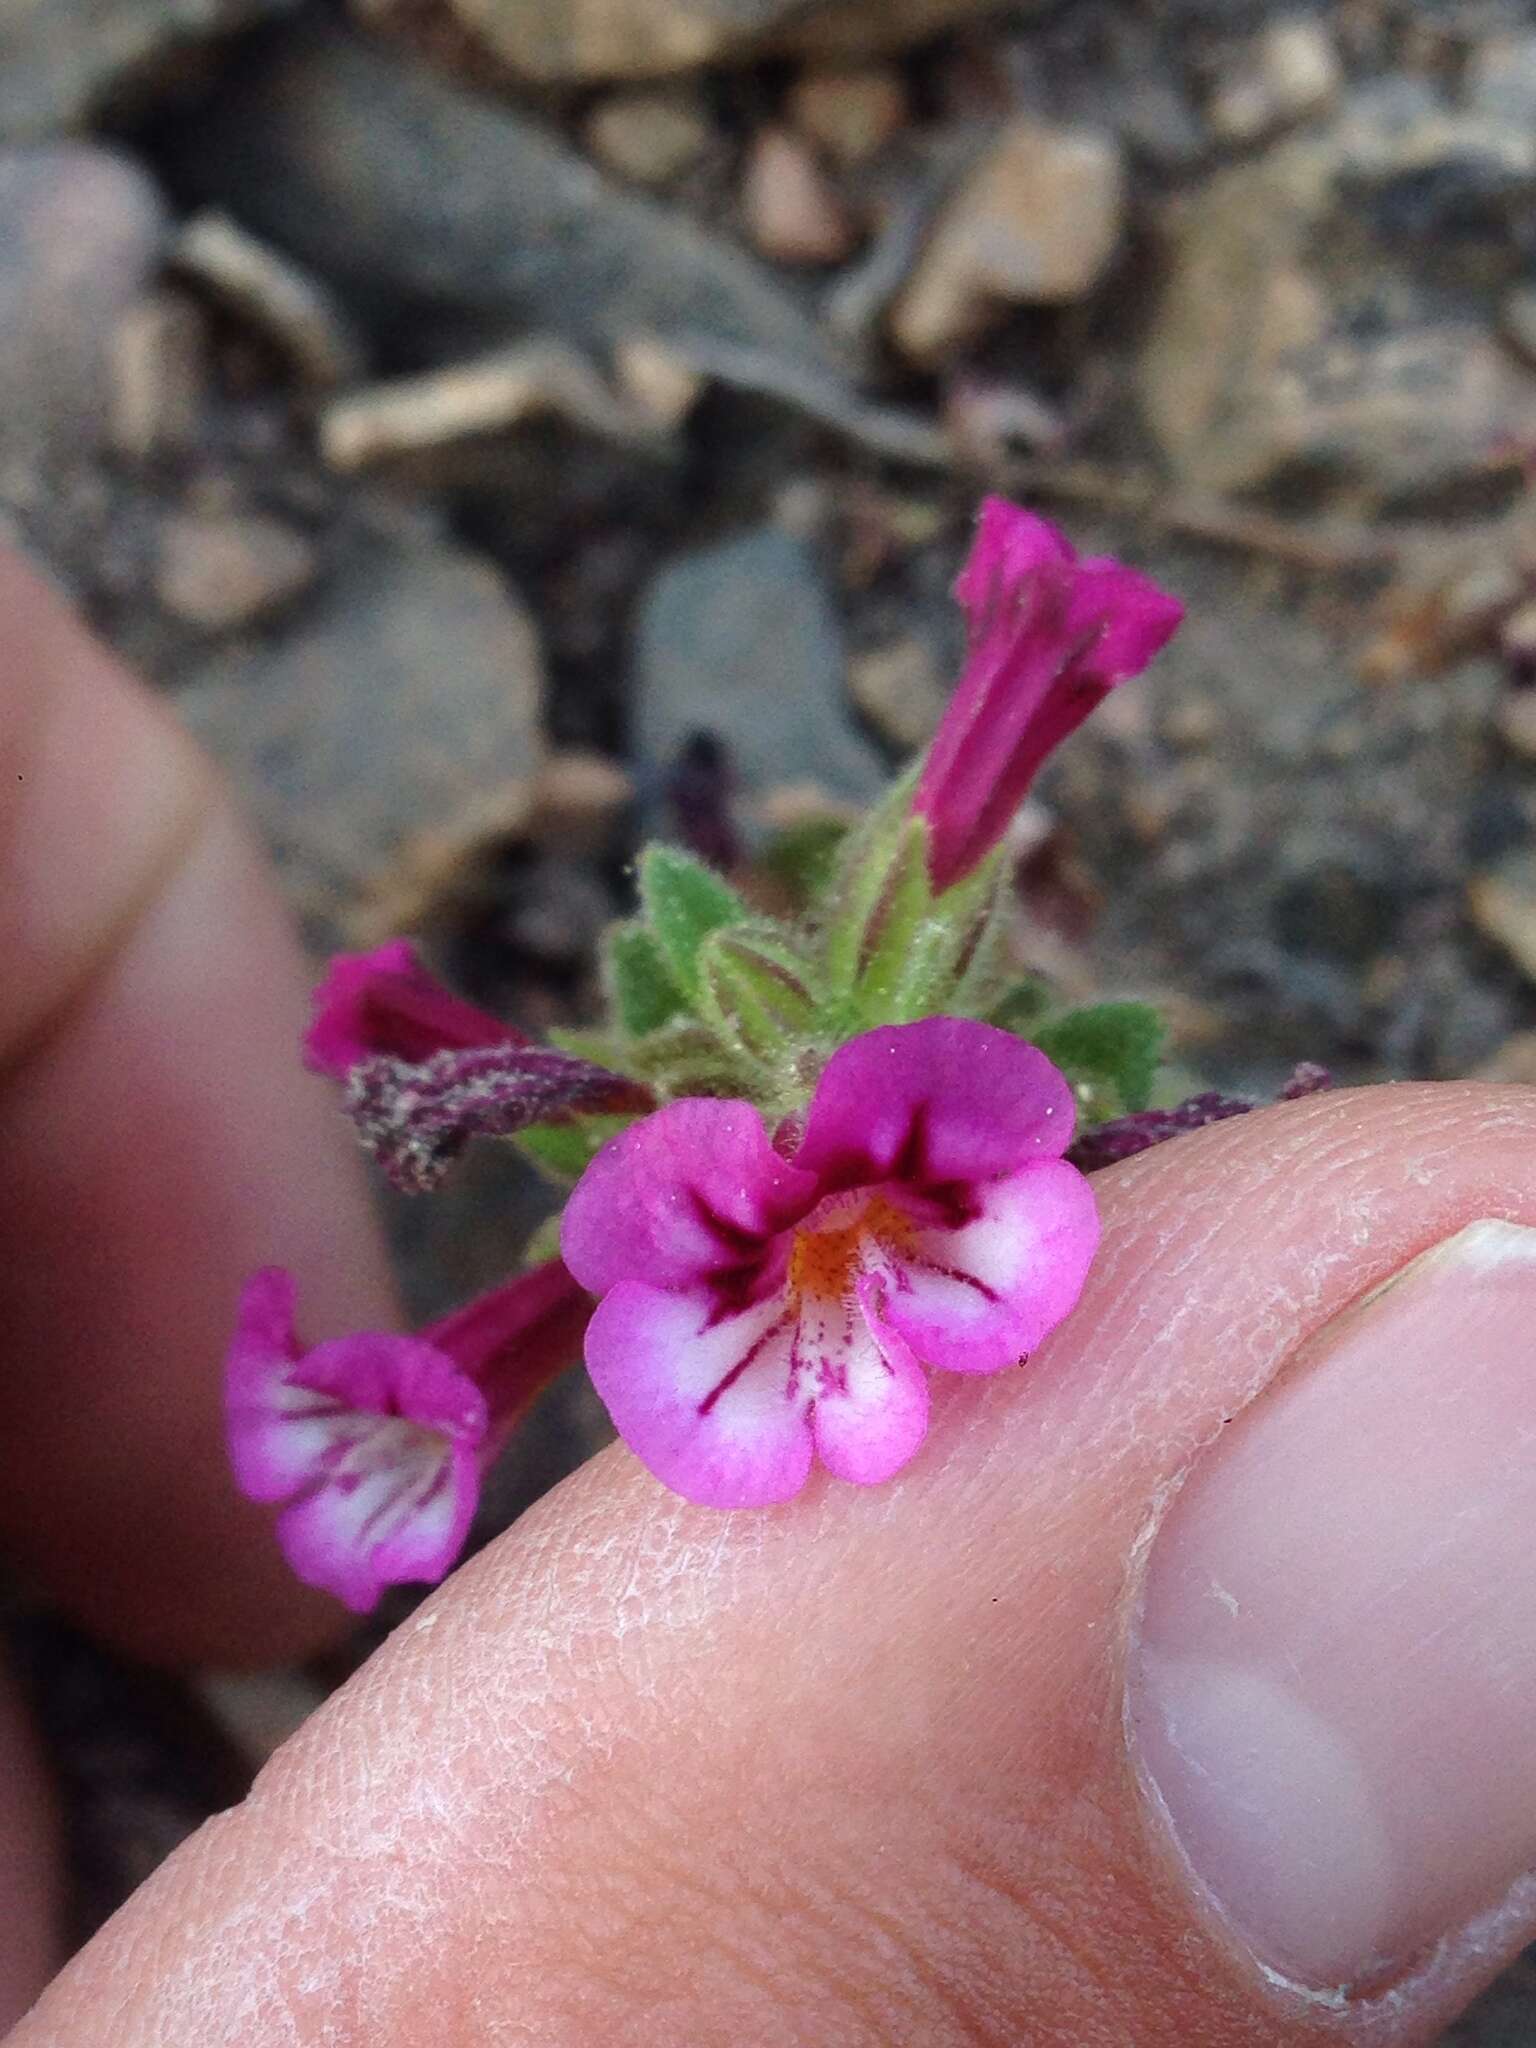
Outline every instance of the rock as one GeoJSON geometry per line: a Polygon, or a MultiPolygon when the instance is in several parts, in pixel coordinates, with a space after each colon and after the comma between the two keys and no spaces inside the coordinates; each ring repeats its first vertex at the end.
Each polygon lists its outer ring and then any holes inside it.
{"type": "Polygon", "coordinates": [[[405,469],[418,482],[445,484],[474,466],[460,460],[529,421],[553,416],[601,438],[631,448],[657,445],[665,436],[654,417],[615,395],[584,355],[558,345],[533,343],[452,367],[351,392],[332,401],[320,417],[320,444],[328,465],[343,473],[405,469]]]}
{"type": "Polygon", "coordinates": [[[1495,725],[1500,736],[1513,752],[1528,760],[1536,759],[1536,692],[1527,686],[1511,690],[1499,703],[1495,716],[1495,725]]]}
{"type": "Polygon", "coordinates": [[[1472,918],[1479,930],[1509,954],[1526,978],[1536,982],[1536,854],[1522,851],[1510,854],[1489,871],[1472,877],[1467,884],[1467,899],[1472,918]]]}
{"type": "Polygon", "coordinates": [[[750,797],[787,783],[813,782],[833,796],[867,801],[885,780],[881,763],[848,722],[843,700],[845,658],[840,626],[809,549],[776,528],[763,528],[675,561],[654,581],[639,614],[633,732],[638,756],[654,781],[665,780],[695,734],[710,733],[725,747],[734,781],[750,797]]]}
{"type": "Polygon", "coordinates": [[[605,168],[640,185],[666,186],[701,160],[715,140],[715,130],[699,98],[682,88],[613,93],[598,103],[585,120],[584,134],[588,147],[605,168]]]}
{"type": "Polygon", "coordinates": [[[603,348],[640,333],[750,348],[842,385],[847,374],[833,346],[796,302],[749,258],[704,232],[679,212],[607,183],[589,162],[528,116],[464,91],[339,29],[319,24],[285,33],[240,67],[173,143],[180,178],[205,202],[237,212],[244,225],[329,281],[358,318],[399,356],[404,336],[411,366],[462,357],[535,334],[603,348]]]}
{"type": "Polygon", "coordinates": [[[164,228],[163,206],[152,183],[125,157],[94,145],[68,143],[0,151],[0,470],[12,461],[54,453],[68,458],[87,453],[102,440],[111,406],[110,341],[121,317],[136,302],[157,262],[164,228]]]}
{"type": "Polygon", "coordinates": [[[805,71],[790,89],[785,109],[792,124],[835,161],[852,168],[870,160],[902,128],[909,111],[905,86],[898,71],[888,66],[867,65],[855,67],[821,68],[805,71]]]}
{"type": "Polygon", "coordinates": [[[1515,475],[1520,441],[1536,427],[1536,385],[1509,363],[1489,333],[1474,283],[1501,260],[1513,267],[1512,222],[1536,187],[1536,149],[1528,136],[1511,137],[1445,113],[1431,98],[1404,94],[1357,100],[1328,130],[1275,145],[1263,157],[1220,174],[1196,192],[1175,223],[1170,269],[1142,356],[1140,388],[1148,421],[1181,482],[1226,492],[1282,482],[1334,482],[1383,500],[1424,496],[1503,466],[1515,475]]]}
{"type": "Polygon", "coordinates": [[[1479,1066],[1473,1077],[1478,1080],[1536,1085],[1536,1031],[1527,1030],[1514,1033],[1499,1047],[1497,1051],[1479,1066]]]}
{"type": "Polygon", "coordinates": [[[551,755],[534,784],[527,830],[529,837],[548,852],[570,859],[599,857],[611,844],[620,821],[635,799],[634,780],[620,764],[595,752],[568,748],[551,755]]]}
{"type": "Polygon", "coordinates": [[[1497,34],[1482,43],[1470,58],[1463,81],[1463,102],[1470,112],[1491,121],[1525,132],[1536,126],[1536,33],[1497,34]]]}
{"type": "Polygon", "coordinates": [[[633,0],[438,0],[424,9],[421,0],[352,0],[354,10],[363,21],[409,28],[427,14],[450,19],[454,30],[496,63],[528,77],[552,83],[653,76],[770,53],[864,57],[874,50],[900,48],[996,10],[1001,0],[824,0],[810,11],[803,0],[633,0]]]}
{"type": "Polygon", "coordinates": [[[940,675],[932,650],[923,640],[910,636],[854,656],[849,665],[849,691],[857,707],[877,733],[899,752],[910,753],[925,745],[939,722],[949,696],[949,684],[940,675]]]}
{"type": "Polygon", "coordinates": [[[1325,23],[1313,16],[1299,16],[1272,21],[1218,79],[1206,110],[1211,129],[1223,142],[1245,144],[1325,109],[1337,98],[1344,77],[1336,47],[1325,23]]]}
{"type": "Polygon", "coordinates": [[[938,215],[891,315],[892,335],[904,355],[921,366],[933,367],[979,336],[1007,305],[1065,304],[1086,295],[1100,279],[1113,256],[1120,235],[1124,205],[1122,163],[1113,138],[1096,130],[1058,127],[1025,116],[1010,122],[965,176],[938,215]]]}
{"type": "Polygon", "coordinates": [[[318,280],[217,211],[205,211],[185,223],[170,252],[171,265],[229,313],[255,330],[307,387],[322,391],[362,377],[366,366],[362,345],[340,310],[318,280]]]}
{"type": "Polygon", "coordinates": [[[534,628],[502,577],[485,562],[406,523],[366,533],[291,629],[270,643],[233,647],[196,667],[176,695],[185,720],[233,776],[276,852],[281,874],[317,945],[337,942],[373,895],[387,886],[401,849],[426,833],[449,837],[469,823],[506,815],[508,791],[529,785],[540,764],[541,661],[534,628]]]}
{"type": "Polygon", "coordinates": [[[185,622],[214,634],[266,620],[295,600],[312,583],[317,569],[313,547],[302,534],[273,518],[253,513],[182,511],[172,515],[162,531],[154,591],[161,605],[185,622]]]}
{"type": "Polygon", "coordinates": [[[148,292],[120,317],[110,337],[108,364],[108,440],[114,451],[132,461],[142,462],[185,455],[195,444],[207,395],[208,339],[205,320],[198,305],[173,290],[162,289],[148,292]]]}
{"type": "Polygon", "coordinates": [[[770,127],[758,131],[749,151],[742,188],[742,207],[749,234],[758,252],[773,261],[795,265],[829,265],[845,260],[856,244],[857,232],[843,199],[818,166],[805,144],[787,129],[770,127]]]}
{"type": "Polygon", "coordinates": [[[0,141],[30,141],[80,123],[127,87],[141,99],[147,82],[199,44],[293,9],[299,0],[0,0],[0,141]]]}
{"type": "Polygon", "coordinates": [[[680,425],[696,405],[704,386],[704,377],[664,343],[641,335],[620,343],[614,352],[614,374],[620,390],[659,428],[670,431],[680,425]]]}

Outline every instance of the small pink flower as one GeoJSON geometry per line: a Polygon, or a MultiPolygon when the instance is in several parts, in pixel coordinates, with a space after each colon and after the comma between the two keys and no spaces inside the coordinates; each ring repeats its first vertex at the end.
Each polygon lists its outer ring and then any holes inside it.
{"type": "Polygon", "coordinates": [[[477,1501],[482,1470],[542,1385],[575,1357],[590,1305],[559,1260],[550,1261],[412,1336],[360,1331],[304,1350],[294,1333],[295,1289],[291,1275],[277,1267],[257,1272],[243,1290],[225,1378],[231,1460],[239,1487],[254,1501],[285,1503],[277,1528],[283,1551],[298,1577],[334,1594],[357,1612],[369,1611],[389,1584],[441,1579],[462,1550],[477,1501]]]}
{"type": "Polygon", "coordinates": [[[1072,1137],[1073,1101],[1067,1082],[1042,1054],[1008,1033],[974,1021],[940,1017],[869,1032],[834,1053],[822,1075],[791,1158],[776,1150],[756,1109],[746,1102],[695,1098],[673,1103],[621,1133],[593,1161],[566,1209],[562,1250],[575,1279],[601,1299],[587,1331],[587,1368],[623,1439],[662,1481],[696,1503],[730,1507],[783,1501],[801,1489],[816,1454],[834,1475],[864,1484],[885,1480],[910,1460],[927,1431],[927,1368],[989,1374],[1022,1360],[1075,1304],[1098,1240],[1097,1210],[1086,1180],[1060,1157],[1072,1137]]]}
{"type": "Polygon", "coordinates": [[[968,616],[969,641],[966,667],[927,756],[912,806],[931,826],[930,865],[934,887],[943,890],[970,872],[1001,839],[1042,763],[1116,685],[1142,671],[1170,638],[1183,617],[1183,605],[1140,574],[1109,558],[1081,559],[1056,526],[995,496],[983,505],[975,544],[955,591],[968,616]]]}
{"type": "Polygon", "coordinates": [[[368,952],[335,956],[313,998],[312,1019],[304,1040],[305,1062],[314,1070],[342,1081],[360,1063],[380,1055],[416,1063],[444,1050],[530,1043],[523,1035],[488,1012],[455,996],[422,965],[411,943],[397,939],[368,952]]]}

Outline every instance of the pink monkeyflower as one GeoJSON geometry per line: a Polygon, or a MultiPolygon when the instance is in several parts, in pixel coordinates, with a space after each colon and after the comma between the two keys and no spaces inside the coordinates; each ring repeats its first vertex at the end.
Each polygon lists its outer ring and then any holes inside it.
{"type": "Polygon", "coordinates": [[[409,1062],[422,1061],[444,1050],[480,1048],[498,1044],[528,1044],[526,1037],[491,1014],[451,993],[424,967],[409,940],[395,940],[370,951],[335,956],[313,997],[311,1022],[304,1039],[305,1062],[316,1071],[342,1081],[362,1062],[382,1056],[409,1062]]]}
{"type": "Polygon", "coordinates": [[[254,1501],[284,1503],[277,1527],[283,1552],[299,1578],[334,1594],[357,1612],[369,1611],[389,1584],[441,1580],[462,1550],[478,1498],[481,1473],[540,1388],[575,1357],[590,1304],[559,1260],[552,1260],[413,1335],[360,1331],[305,1350],[295,1334],[295,1282],[284,1268],[256,1272],[243,1291],[227,1365],[226,1406],[231,1459],[239,1487],[254,1501]]]}
{"type": "Polygon", "coordinates": [[[1137,572],[1109,558],[1081,559],[1056,526],[995,496],[983,504],[975,544],[955,588],[968,619],[968,656],[959,684],[927,755],[912,806],[930,825],[930,869],[934,888],[943,890],[966,875],[999,843],[1044,760],[1119,683],[1141,672],[1167,642],[1183,618],[1183,605],[1137,572]]]}
{"type": "Polygon", "coordinates": [[[612,1139],[579,1182],[565,1214],[562,1251],[574,1277],[601,1300],[587,1331],[587,1368],[623,1439],[662,1481],[695,1503],[729,1507],[781,1502],[800,1490],[816,1455],[835,1476],[870,1484],[894,1475],[920,1447],[928,1420],[927,1369],[989,1374],[1022,1360],[1075,1304],[1099,1237],[1095,1204],[1086,1179],[1060,1157],[1073,1135],[1071,1088],[1043,1054],[1008,1033],[974,1021],[939,1017],[869,1032],[839,1049],[826,1064],[791,1156],[780,1156],[756,1108],[744,1101],[688,1098],[665,1107],[612,1139]]]}

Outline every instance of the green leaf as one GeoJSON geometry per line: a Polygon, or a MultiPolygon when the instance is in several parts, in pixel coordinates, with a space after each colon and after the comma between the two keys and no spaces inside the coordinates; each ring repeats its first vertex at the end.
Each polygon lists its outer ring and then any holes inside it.
{"type": "Polygon", "coordinates": [[[798,907],[807,908],[827,886],[836,868],[839,853],[851,830],[845,821],[830,817],[816,817],[785,828],[771,837],[761,856],[762,865],[790,891],[798,907]]]}
{"type": "Polygon", "coordinates": [[[1144,1108],[1151,1096],[1166,1031],[1158,1012],[1145,1002],[1125,1001],[1100,1004],[1062,1014],[1029,1032],[1030,1040],[1059,1066],[1078,1090],[1086,1112],[1096,1118],[1144,1108]],[[1105,1097],[1115,1098],[1105,1106],[1105,1097]]]}
{"type": "Polygon", "coordinates": [[[885,873],[882,893],[871,906],[864,930],[855,997],[857,1019],[862,1027],[909,1020],[904,1015],[915,973],[931,985],[944,950],[945,928],[931,921],[932,895],[927,872],[927,832],[922,820],[909,820],[885,873]]]}
{"type": "Polygon", "coordinates": [[[519,1133],[513,1142],[542,1172],[561,1184],[570,1185],[579,1179],[595,1154],[607,1140],[636,1120],[632,1115],[592,1114],[574,1116],[561,1122],[535,1125],[519,1133]]]}
{"type": "Polygon", "coordinates": [[[1034,1032],[1046,1017],[1052,1005],[1052,992],[1048,984],[1040,977],[1025,977],[1010,984],[995,1002],[982,1012],[985,1022],[1032,1040],[1034,1032]]]}
{"type": "Polygon", "coordinates": [[[797,1045],[815,1033],[820,996],[812,969],[779,926],[767,923],[723,928],[710,935],[700,950],[701,1008],[705,1018],[722,1037],[757,1059],[775,1064],[789,1057],[797,1045]]]}
{"type": "Polygon", "coordinates": [[[686,1002],[656,939],[642,923],[633,921],[613,926],[606,937],[604,971],[612,1008],[626,1034],[641,1038],[685,1011],[686,1002]]]}
{"type": "MultiPolygon", "coordinates": [[[[893,811],[888,800],[875,812],[876,830],[866,820],[850,838],[828,897],[828,912],[821,937],[821,958],[828,993],[834,1004],[857,991],[873,972],[890,972],[890,953],[881,954],[882,942],[891,934],[898,946],[902,931],[909,933],[932,902],[926,871],[926,827],[903,810],[893,811]]],[[[849,1012],[853,1021],[864,1013],[856,1003],[849,1012]]]]}
{"type": "Polygon", "coordinates": [[[629,1070],[650,1085],[663,1099],[685,1095],[752,1095],[764,1080],[760,1068],[742,1049],[723,1040],[715,1030],[691,1018],[679,1018],[629,1048],[629,1070]]]}
{"type": "Polygon", "coordinates": [[[672,847],[650,846],[642,855],[639,868],[640,898],[649,929],[679,990],[691,1005],[699,995],[698,952],[712,930],[750,920],[748,907],[728,884],[695,858],[672,847]]]}

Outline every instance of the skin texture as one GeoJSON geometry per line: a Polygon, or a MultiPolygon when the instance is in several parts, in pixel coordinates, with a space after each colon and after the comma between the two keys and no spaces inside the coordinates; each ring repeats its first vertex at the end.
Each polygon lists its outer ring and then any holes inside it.
{"type": "MultiPolygon", "coordinates": [[[[1079,1310],[1022,1371],[981,1382],[939,1378],[929,1442],[899,1480],[867,1492],[819,1479],[785,1508],[727,1516],[670,1498],[621,1450],[599,1457],[439,1593],[271,1764],[244,1807],[205,1828],[60,1977],[10,2047],[469,2048],[469,2043],[962,2048],[1425,2042],[1532,1931],[1529,1899],[1447,1950],[1433,1972],[1339,2014],[1268,1983],[1199,1904],[1138,1788],[1123,1734],[1122,1670],[1148,1538],[1190,1462],[1287,1367],[1310,1333],[1418,1252],[1478,1215],[1536,1223],[1536,1113],[1526,1091],[1457,1085],[1320,1097],[1179,1140],[1098,1178],[1106,1240],[1079,1310]]],[[[179,1351],[170,1322],[135,1370],[164,1372],[159,1399],[114,1390],[120,1517],[139,1501],[149,1534],[117,1524],[120,1632],[181,1655],[291,1641],[311,1619],[275,1581],[261,1525],[228,1499],[210,1436],[167,1444],[159,1409],[213,1398],[213,1334],[197,1326],[179,1351]],[[182,1560],[153,1531],[168,1458],[199,1467],[179,1480],[182,1560]],[[162,1574],[174,1567],[186,1619],[170,1640],[162,1574]]],[[[69,1460],[109,1459],[81,1432],[55,1441],[55,1522],[35,1558],[61,1554],[77,1598],[105,1528],[69,1460]]],[[[53,1371],[107,1376],[104,1316],[86,1304],[47,1331],[53,1371]]],[[[161,1248],[177,1285],[202,1299],[198,1261],[239,1267],[251,1254],[197,1223],[191,1255],[161,1248]]],[[[322,1271],[358,1270],[355,1212],[342,1192],[318,1248],[322,1271]]],[[[11,1838],[43,1882],[47,1837],[38,1810],[11,1815],[11,1838]]],[[[78,993],[51,1045],[59,1062],[94,999],[78,993]]],[[[89,1232],[135,1228],[121,1193],[110,1226],[104,1197],[89,1232]]],[[[37,1178],[26,1227],[46,1232],[49,1183],[37,1178]]],[[[79,1165],[53,1196],[78,1217],[79,1165]]],[[[150,1031],[151,989],[119,1030],[150,1031]]],[[[134,978],[104,967],[103,992],[134,978]]]]}

